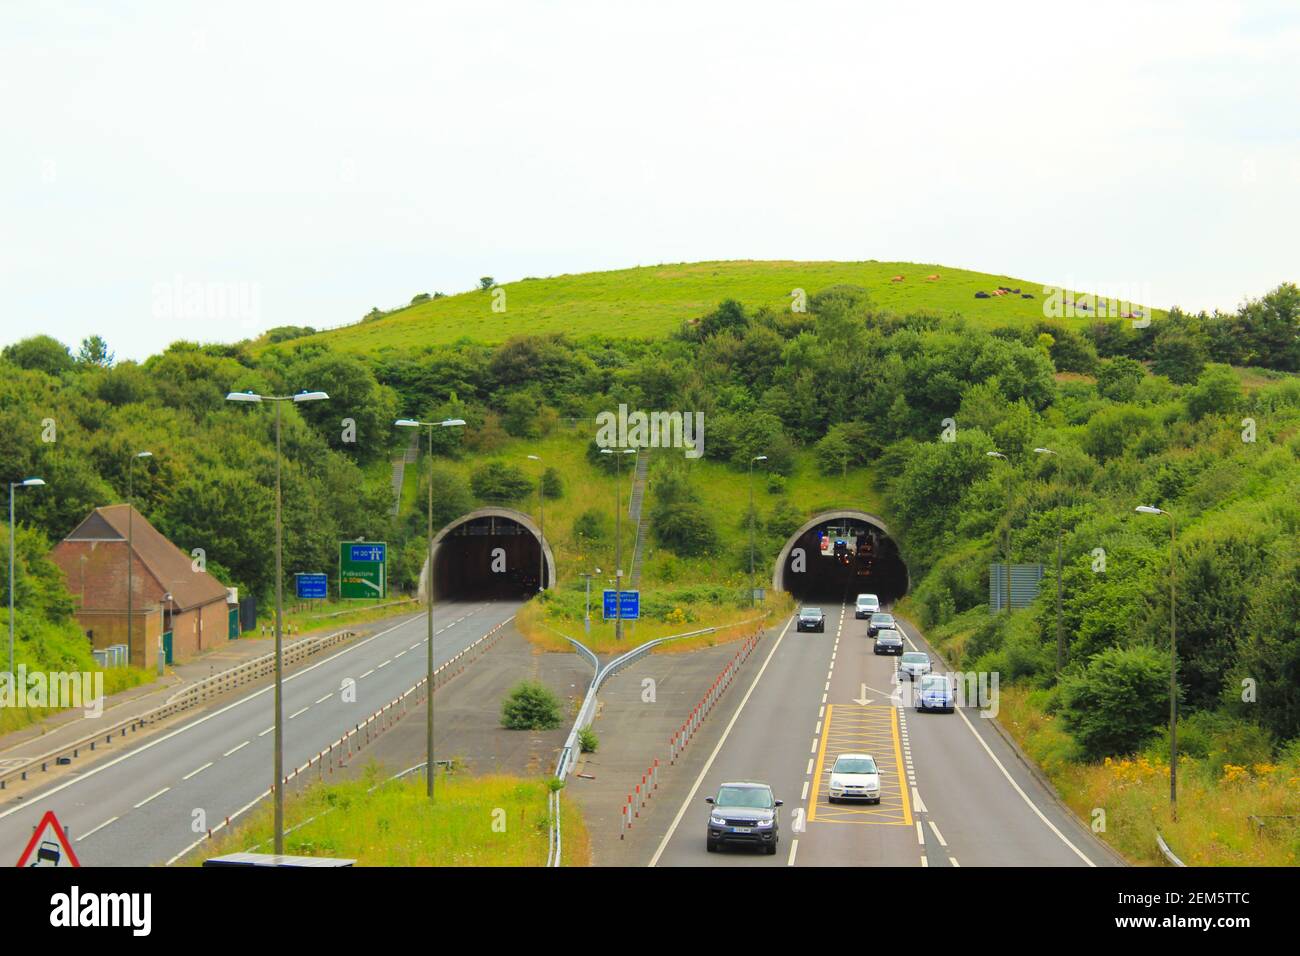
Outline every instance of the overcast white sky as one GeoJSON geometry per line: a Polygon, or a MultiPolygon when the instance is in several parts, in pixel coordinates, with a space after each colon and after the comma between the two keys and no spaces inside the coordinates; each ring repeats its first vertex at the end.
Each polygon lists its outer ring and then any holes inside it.
{"type": "Polygon", "coordinates": [[[280,324],[340,325],[424,291],[463,291],[487,274],[500,280],[665,262],[739,258],[916,260],[1080,287],[1147,288],[1155,305],[1226,309],[1300,274],[1300,5],[1292,2],[886,3],[757,2],[257,3],[114,2],[3,5],[0,26],[0,345],[42,331],[71,344],[99,332],[122,357],[144,358],[178,337],[232,341],[280,324]],[[169,291],[177,285],[228,293],[224,315],[190,317],[169,291]]]}

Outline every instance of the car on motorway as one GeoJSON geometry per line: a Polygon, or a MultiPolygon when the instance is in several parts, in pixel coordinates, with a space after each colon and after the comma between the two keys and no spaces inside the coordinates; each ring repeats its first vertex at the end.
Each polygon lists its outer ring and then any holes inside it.
{"type": "Polygon", "coordinates": [[[869,626],[868,630],[869,636],[875,637],[880,630],[887,629],[898,630],[898,626],[896,621],[891,613],[877,611],[870,616],[869,626]]]}
{"type": "Polygon", "coordinates": [[[879,804],[881,792],[879,771],[873,757],[869,754],[847,753],[838,755],[831,769],[828,787],[828,801],[833,804],[839,800],[864,800],[871,803],[879,804]]]}
{"type": "Polygon", "coordinates": [[[932,667],[929,655],[923,652],[907,652],[902,654],[898,668],[900,677],[910,680],[915,680],[931,672],[932,667]]]}
{"type": "Polygon", "coordinates": [[[873,650],[874,654],[893,654],[902,655],[904,651],[904,642],[901,633],[895,629],[883,628],[876,633],[873,650]]]}
{"type": "Polygon", "coordinates": [[[714,853],[722,844],[735,844],[762,847],[769,856],[775,854],[779,840],[778,808],[784,803],[774,798],[770,785],[754,782],[722,783],[716,796],[705,799],[711,806],[706,835],[706,850],[714,853]]]}
{"type": "Polygon", "coordinates": [[[920,711],[938,710],[945,712],[953,712],[955,705],[955,693],[948,676],[930,674],[921,679],[920,686],[916,693],[916,709],[920,711]]]}
{"type": "Polygon", "coordinates": [[[856,599],[855,612],[855,618],[862,619],[869,618],[871,615],[880,611],[880,603],[878,597],[873,594],[859,594],[856,599]]]}
{"type": "Polygon", "coordinates": [[[821,608],[811,607],[805,607],[800,609],[797,620],[797,632],[809,631],[824,632],[825,628],[825,616],[821,608]]]}

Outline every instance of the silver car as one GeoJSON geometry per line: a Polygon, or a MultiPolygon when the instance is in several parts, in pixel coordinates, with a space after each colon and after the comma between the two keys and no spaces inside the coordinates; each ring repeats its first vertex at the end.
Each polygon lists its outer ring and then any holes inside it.
{"type": "Polygon", "coordinates": [[[919,678],[930,673],[933,668],[928,654],[921,652],[906,652],[901,657],[898,668],[900,678],[914,681],[919,678]]]}

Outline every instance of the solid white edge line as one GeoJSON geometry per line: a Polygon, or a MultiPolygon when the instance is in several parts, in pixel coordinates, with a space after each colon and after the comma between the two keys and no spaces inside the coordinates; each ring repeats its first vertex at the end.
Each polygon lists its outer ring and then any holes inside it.
{"type": "Polygon", "coordinates": [[[721,737],[695,781],[647,866],[655,867],[696,795],[705,777],[725,743],[751,695],[754,691],[794,620],[792,614],[768,655],[732,716],[721,737]]]}
{"type": "Polygon", "coordinates": [[[933,820],[929,820],[928,822],[938,841],[941,847],[946,848],[947,844],[939,829],[933,820]]]}
{"type": "Polygon", "coordinates": [[[955,709],[957,713],[984,750],[1016,792],[1050,830],[1072,851],[1091,868],[1097,865],[1064,835],[1057,826],[1049,820],[1018,784],[971,723],[960,707],[955,709]]]}

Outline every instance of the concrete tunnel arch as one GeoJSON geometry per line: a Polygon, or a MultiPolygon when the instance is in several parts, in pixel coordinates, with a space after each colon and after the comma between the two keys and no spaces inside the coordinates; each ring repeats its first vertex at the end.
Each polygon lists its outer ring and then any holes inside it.
{"type": "Polygon", "coordinates": [[[773,567],[772,586],[775,591],[788,591],[798,598],[832,598],[846,595],[850,601],[855,593],[878,593],[883,604],[902,598],[910,589],[910,574],[898,551],[897,545],[885,522],[877,516],[857,509],[833,509],[820,512],[807,520],[790,536],[778,555],[773,567]],[[838,563],[830,574],[821,573],[815,562],[832,560],[820,554],[816,544],[816,534],[821,528],[844,524],[863,525],[875,532],[877,551],[874,556],[872,569],[864,574],[856,564],[844,565],[838,563]],[[796,574],[791,567],[792,557],[797,546],[805,549],[808,567],[804,577],[796,574]]]}
{"type": "Polygon", "coordinates": [[[418,593],[421,600],[427,599],[431,581],[434,601],[491,596],[529,596],[536,593],[540,550],[545,566],[542,588],[549,589],[556,582],[556,565],[553,551],[536,522],[527,513],[503,507],[483,507],[457,517],[435,533],[430,554],[421,570],[418,593]],[[506,551],[506,572],[495,575],[490,569],[489,555],[493,547],[504,547],[506,551]]]}

